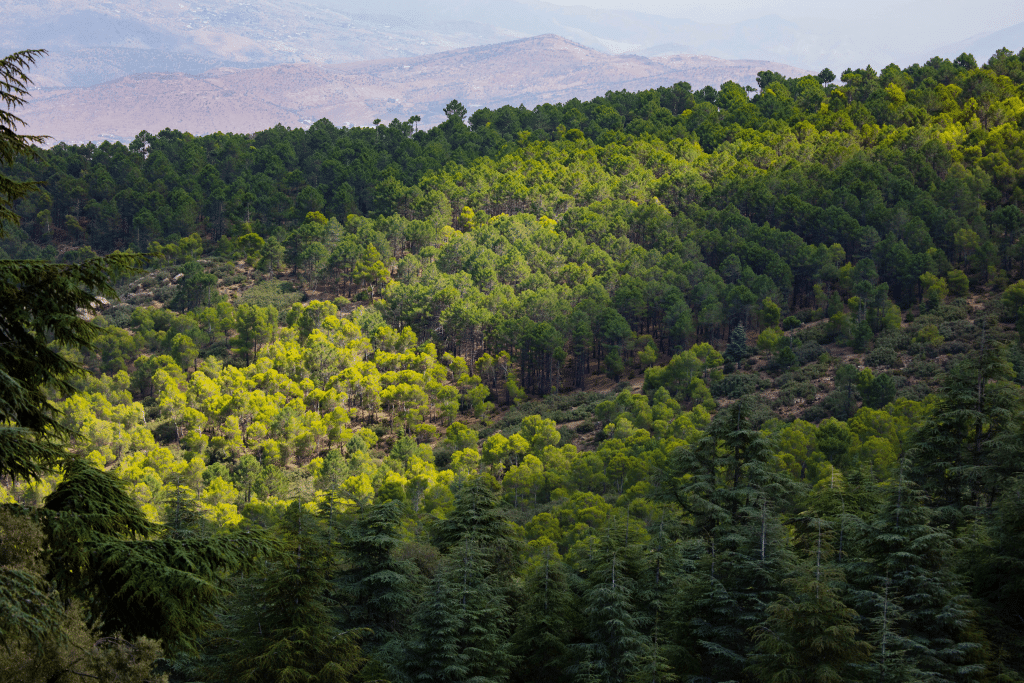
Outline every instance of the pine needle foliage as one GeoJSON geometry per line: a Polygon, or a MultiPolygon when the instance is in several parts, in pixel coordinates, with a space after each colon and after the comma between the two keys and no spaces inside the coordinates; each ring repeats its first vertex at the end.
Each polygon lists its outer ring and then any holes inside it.
{"type": "MultiPolygon", "coordinates": [[[[39,592],[56,589],[62,597],[82,599],[88,625],[110,635],[121,631],[126,637],[146,636],[163,639],[166,645],[189,647],[205,629],[213,605],[227,592],[222,572],[244,569],[266,554],[273,547],[260,533],[228,534],[212,539],[175,538],[148,520],[115,477],[67,454],[63,443],[73,434],[62,425],[50,399],[74,392],[70,380],[81,368],[62,354],[62,347],[88,347],[100,330],[87,316],[102,298],[115,296],[111,283],[119,276],[137,270],[143,262],[141,255],[118,253],[72,266],[36,261],[0,260],[0,478],[36,479],[44,473],[61,467],[64,477],[40,511],[9,506],[13,513],[37,517],[45,532],[48,587],[9,567],[0,575],[0,603],[4,632],[22,631],[37,641],[57,623],[39,592]]],[[[28,50],[0,59],[0,97],[6,109],[0,111],[0,163],[7,167],[43,138],[15,133],[22,121],[12,110],[24,104],[30,82],[26,71],[44,51],[28,50]]],[[[0,173],[0,235],[6,222],[16,221],[12,203],[38,187],[36,183],[15,181],[0,173]]]]}
{"type": "MultiPolygon", "coordinates": [[[[109,256],[72,265],[33,261],[0,260],[0,477],[32,479],[60,464],[65,456],[61,444],[71,433],[60,425],[49,399],[54,395],[71,393],[68,378],[80,369],[61,354],[60,347],[88,346],[99,330],[81,314],[94,309],[100,298],[116,295],[110,283],[121,275],[136,272],[144,260],[140,255],[115,253],[109,256]]],[[[0,59],[0,167],[11,167],[18,157],[35,155],[32,145],[46,138],[16,133],[25,122],[13,112],[25,104],[31,82],[27,71],[46,50],[24,50],[0,59]]],[[[37,181],[18,181],[0,172],[0,237],[6,236],[5,225],[19,222],[13,207],[16,201],[41,187],[37,181]]]]}
{"type": "MultiPolygon", "coordinates": [[[[574,646],[577,662],[588,662],[589,675],[596,675],[606,683],[625,683],[640,674],[651,655],[652,642],[645,632],[649,617],[635,604],[639,577],[643,570],[642,547],[630,537],[629,528],[617,519],[615,524],[601,539],[586,572],[589,585],[582,598],[583,613],[587,621],[585,641],[574,646]]],[[[574,673],[584,673],[574,669],[574,673]]]]}
{"type": "MultiPolygon", "coordinates": [[[[28,88],[32,82],[27,73],[38,57],[46,54],[45,50],[36,49],[19,51],[0,59],[0,112],[0,166],[11,167],[19,156],[34,155],[31,143],[42,143],[46,136],[33,136],[15,133],[19,127],[26,123],[14,113],[15,108],[25,105],[29,93],[28,88]]],[[[3,227],[5,223],[18,224],[18,215],[12,210],[15,201],[37,189],[41,183],[34,181],[19,181],[0,173],[0,236],[4,235],[3,227]]]]}
{"type": "Polygon", "coordinates": [[[856,679],[856,665],[867,661],[871,648],[868,643],[857,638],[857,612],[845,605],[837,593],[836,584],[842,581],[842,574],[831,566],[817,572],[812,561],[802,567],[798,576],[788,581],[790,592],[768,606],[766,623],[753,630],[755,650],[748,670],[765,683],[840,683],[856,679]]]}
{"type": "Polygon", "coordinates": [[[468,675],[468,657],[463,650],[461,635],[464,628],[465,616],[459,605],[458,584],[451,579],[450,564],[434,577],[424,595],[414,621],[414,626],[407,648],[409,655],[407,666],[410,679],[427,683],[465,680],[468,675]]]}
{"type": "Polygon", "coordinates": [[[95,469],[82,460],[71,460],[66,463],[64,479],[47,499],[44,508],[37,513],[47,534],[49,578],[61,594],[80,597],[90,606],[89,616],[92,623],[102,623],[105,632],[121,631],[130,637],[143,636],[162,639],[172,647],[190,647],[210,623],[212,609],[229,590],[222,573],[252,567],[274,547],[260,531],[239,532],[207,538],[170,534],[158,525],[151,523],[124,490],[124,484],[112,474],[95,469]]]}
{"type": "Polygon", "coordinates": [[[288,539],[288,550],[260,575],[242,578],[236,596],[228,602],[219,627],[208,645],[204,677],[211,683],[348,683],[366,663],[358,642],[371,632],[367,629],[342,630],[338,625],[333,602],[329,596],[332,556],[323,523],[297,502],[290,505],[277,532],[288,539]]]}
{"type": "Polygon", "coordinates": [[[422,605],[415,618],[412,637],[409,642],[409,675],[413,680],[425,682],[464,681],[468,683],[502,683],[507,680],[515,660],[509,640],[512,625],[510,608],[506,596],[506,589],[488,558],[489,553],[472,539],[466,539],[450,550],[426,591],[422,605]]]}
{"type": "Polygon", "coordinates": [[[66,456],[62,443],[72,434],[61,425],[49,399],[57,395],[68,395],[74,391],[68,380],[80,370],[79,366],[62,355],[59,347],[77,348],[91,344],[100,329],[83,317],[82,312],[92,310],[102,296],[113,297],[115,293],[109,283],[121,275],[136,270],[143,258],[132,254],[116,254],[100,259],[91,259],[76,266],[32,261],[0,260],[0,476],[30,480],[59,466],[66,456]]]}
{"type": "Polygon", "coordinates": [[[1024,406],[1024,390],[1014,381],[1015,373],[1006,358],[1006,348],[989,343],[987,347],[953,367],[944,379],[936,409],[920,431],[910,453],[916,465],[914,475],[932,495],[934,505],[948,508],[946,515],[954,522],[974,508],[990,506],[998,496],[1005,482],[1024,466],[1024,445],[1021,441],[1019,427],[1024,406]]]}
{"type": "Polygon", "coordinates": [[[48,589],[41,573],[45,568],[39,558],[45,539],[39,524],[20,509],[9,507],[0,507],[0,603],[5,609],[0,610],[0,640],[7,649],[19,636],[27,638],[37,648],[41,648],[45,640],[53,634],[53,624],[59,620],[61,613],[59,602],[48,589]]]}
{"type": "Polygon", "coordinates": [[[949,560],[954,554],[955,542],[947,528],[933,524],[932,519],[935,513],[924,505],[925,496],[904,473],[910,468],[909,459],[905,458],[888,500],[873,522],[863,555],[870,562],[869,569],[856,579],[867,587],[884,587],[884,600],[875,599],[875,610],[864,613],[877,619],[877,610],[893,603],[901,607],[900,622],[890,621],[890,637],[904,653],[902,658],[909,669],[920,671],[925,679],[941,682],[976,679],[984,669],[980,662],[982,644],[968,595],[949,560]]]}
{"type": "Polygon", "coordinates": [[[19,636],[27,636],[36,648],[41,648],[48,637],[54,634],[54,624],[58,621],[60,613],[59,604],[50,593],[45,591],[45,584],[38,575],[26,571],[0,565],[0,604],[3,608],[0,612],[0,640],[8,650],[12,642],[19,636]]]}
{"type": "Polygon", "coordinates": [[[416,616],[409,644],[409,675],[416,681],[470,681],[474,683],[501,683],[507,680],[517,658],[512,654],[509,639],[513,627],[508,599],[508,580],[520,560],[520,544],[491,484],[492,480],[485,475],[469,478],[456,493],[455,508],[448,518],[438,523],[435,532],[439,546],[446,551],[441,567],[427,588],[422,605],[416,616]]]}
{"type": "Polygon", "coordinates": [[[352,625],[370,628],[374,631],[373,642],[381,642],[387,635],[400,629],[413,609],[416,584],[412,564],[396,559],[394,553],[400,542],[399,536],[403,514],[406,507],[404,501],[392,500],[381,504],[369,506],[357,513],[355,521],[349,527],[342,545],[344,555],[348,560],[348,568],[340,578],[342,598],[345,604],[346,622],[352,625]]]}
{"type": "Polygon", "coordinates": [[[493,478],[488,475],[479,475],[467,479],[455,493],[455,509],[446,519],[439,522],[433,531],[438,548],[443,552],[447,552],[463,541],[471,539],[487,553],[489,559],[501,573],[511,574],[521,562],[521,542],[517,537],[495,490],[493,478]]]}
{"type": "Polygon", "coordinates": [[[1024,661],[1024,632],[1015,625],[1024,623],[1024,549],[1020,541],[1024,536],[1024,479],[1018,476],[1007,484],[995,507],[995,513],[989,523],[991,544],[980,553],[980,561],[975,564],[973,571],[975,593],[987,604],[986,617],[987,631],[1005,652],[1004,656],[1018,668],[1024,661]]]}
{"type": "Polygon", "coordinates": [[[527,575],[525,591],[528,598],[522,609],[522,619],[513,637],[514,653],[521,658],[517,671],[517,680],[526,681],[544,680],[553,682],[567,679],[565,671],[571,664],[570,644],[580,635],[583,627],[578,596],[573,588],[575,578],[569,568],[558,559],[545,558],[536,563],[527,575]]]}
{"type": "Polygon", "coordinates": [[[858,679],[861,665],[868,663],[872,645],[858,637],[859,614],[844,602],[845,575],[836,562],[835,542],[839,534],[830,513],[836,512],[836,504],[841,488],[830,484],[820,485],[809,496],[810,508],[792,521],[797,534],[795,548],[803,557],[796,564],[791,576],[782,582],[786,592],[767,606],[765,622],[750,630],[755,645],[747,670],[766,683],[839,683],[858,679]]]}
{"type": "Polygon", "coordinates": [[[129,640],[119,634],[103,635],[99,629],[86,625],[81,603],[73,600],[61,607],[54,623],[56,631],[43,642],[42,650],[23,638],[6,641],[7,648],[0,650],[0,680],[21,683],[78,683],[95,680],[120,683],[167,683],[167,676],[154,672],[154,666],[163,654],[160,642],[144,637],[129,640]]]}
{"type": "Polygon", "coordinates": [[[791,567],[786,536],[777,515],[794,488],[791,482],[774,467],[774,442],[754,425],[754,406],[745,398],[719,411],[700,438],[690,445],[676,449],[668,464],[668,494],[693,518],[689,536],[703,544],[703,552],[697,563],[697,572],[683,600],[682,614],[688,615],[689,636],[701,659],[690,681],[740,680],[750,646],[749,629],[763,622],[766,608],[782,590],[781,581],[791,567]]]}

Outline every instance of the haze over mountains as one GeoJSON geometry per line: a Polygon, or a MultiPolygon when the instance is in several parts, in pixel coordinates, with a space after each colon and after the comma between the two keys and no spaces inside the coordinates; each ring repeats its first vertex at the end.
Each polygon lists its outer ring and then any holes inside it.
{"type": "Polygon", "coordinates": [[[864,0],[856,12],[795,1],[776,9],[736,12],[740,5],[756,6],[757,0],[706,5],[638,0],[633,10],[572,6],[529,0],[233,0],[197,2],[185,0],[0,0],[4,20],[0,26],[0,50],[44,47],[51,53],[32,70],[37,89],[27,118],[35,131],[68,141],[132,138],[139,129],[158,130],[166,125],[199,133],[220,130],[244,131],[279,123],[295,126],[326,115],[340,125],[419,114],[430,124],[441,114],[437,104],[457,97],[477,106],[519,105],[598,95],[610,89],[648,87],[686,80],[696,87],[732,80],[749,85],[758,71],[767,68],[791,75],[881,62],[919,60],[973,50],[982,61],[997,47],[1024,45],[1024,22],[1023,10],[996,0],[984,0],[1001,12],[974,11],[938,29],[919,23],[946,10],[923,11],[919,1],[886,3],[864,0]],[[555,36],[532,42],[521,39],[548,34],[555,36]]]}
{"type": "Polygon", "coordinates": [[[369,125],[374,118],[388,120],[421,115],[425,126],[443,121],[443,106],[455,97],[472,109],[522,103],[531,108],[539,103],[592,98],[612,89],[639,90],[686,80],[696,88],[728,81],[754,83],[758,71],[769,69],[792,76],[805,72],[778,63],[685,56],[651,58],[629,55],[607,55],[551,35],[486,46],[466,48],[428,56],[341,64],[288,64],[251,69],[221,68],[199,76],[184,74],[137,74],[83,89],[54,88],[37,91],[24,114],[35,132],[68,142],[102,139],[131,140],[141,128],[155,132],[166,127],[202,134],[219,130],[241,132],[265,129],[281,123],[290,127],[305,126],[325,116],[338,125],[369,125]]]}
{"type": "MultiPolygon", "coordinates": [[[[421,55],[551,33],[603,52],[653,56],[687,53],[731,59],[759,59],[781,62],[814,71],[895,62],[904,65],[936,55],[955,57],[957,48],[976,46],[990,53],[991,45],[1024,46],[1024,6],[1004,0],[977,0],[970,11],[914,0],[819,3],[791,0],[783,4],[744,0],[709,4],[688,0],[660,3],[656,0],[637,0],[630,10],[561,5],[530,0],[215,0],[3,0],[0,47],[11,50],[45,46],[53,56],[36,70],[39,86],[88,86],[132,73],[163,72],[201,73],[216,67],[249,67],[292,62],[337,63],[421,55]]],[[[623,6],[622,0],[581,0],[592,5],[607,3],[623,6]]]]}

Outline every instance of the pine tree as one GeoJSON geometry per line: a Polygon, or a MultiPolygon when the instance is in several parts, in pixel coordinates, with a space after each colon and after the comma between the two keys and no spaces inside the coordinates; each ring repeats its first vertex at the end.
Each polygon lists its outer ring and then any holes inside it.
{"type": "Polygon", "coordinates": [[[900,683],[922,681],[929,677],[916,668],[913,658],[907,656],[908,652],[916,649],[914,643],[904,635],[902,626],[906,615],[900,604],[896,601],[891,579],[884,577],[882,583],[860,594],[868,599],[866,612],[872,616],[862,621],[867,639],[874,649],[871,660],[864,668],[863,678],[868,681],[900,683]]]}
{"type": "MultiPolygon", "coordinates": [[[[0,680],[27,683],[67,682],[87,679],[114,680],[136,683],[165,681],[164,677],[152,673],[154,662],[163,655],[159,642],[145,637],[127,638],[118,633],[103,635],[97,626],[90,626],[81,601],[64,598],[50,588],[43,575],[48,568],[43,556],[46,538],[42,525],[31,515],[11,506],[0,508],[0,566],[8,572],[8,577],[18,579],[14,586],[17,591],[1,596],[7,609],[0,611],[0,680]]],[[[0,582],[0,593],[10,584],[0,582]]]]}
{"type": "Polygon", "coordinates": [[[639,545],[629,539],[629,530],[619,519],[606,529],[586,570],[588,586],[583,596],[583,612],[587,620],[585,641],[573,647],[579,660],[588,662],[588,675],[596,675],[603,683],[625,683],[639,674],[651,656],[652,644],[650,639],[643,631],[646,625],[645,613],[634,604],[642,561],[639,545]]]}
{"type": "Polygon", "coordinates": [[[1020,543],[1024,535],[1024,480],[1019,475],[1006,485],[995,506],[995,512],[988,524],[991,545],[981,551],[973,573],[975,594],[983,601],[986,629],[997,645],[997,658],[1001,665],[1017,671],[1024,669],[1024,631],[1017,627],[1024,619],[1024,544],[1020,543]]]}
{"type": "Polygon", "coordinates": [[[637,600],[645,611],[646,631],[651,645],[638,675],[643,680],[653,683],[674,681],[678,679],[669,663],[672,659],[679,659],[679,647],[673,640],[673,602],[680,587],[678,579],[684,572],[678,552],[680,544],[672,540],[666,532],[664,519],[662,519],[649,542],[645,544],[642,571],[638,583],[637,600]]]}
{"type": "Polygon", "coordinates": [[[858,665],[868,661],[871,645],[857,637],[858,613],[844,603],[845,577],[837,562],[835,543],[839,533],[828,513],[835,512],[838,488],[821,482],[810,499],[811,507],[793,521],[798,533],[796,547],[804,556],[795,568],[795,575],[783,581],[788,591],[767,607],[765,622],[752,630],[755,647],[748,670],[765,683],[839,683],[858,679],[858,665]]]}
{"type": "Polygon", "coordinates": [[[287,553],[262,576],[243,579],[236,597],[230,601],[219,631],[215,633],[208,650],[209,656],[203,672],[207,680],[214,682],[252,681],[318,683],[343,683],[353,679],[365,662],[358,641],[367,633],[366,629],[341,630],[336,623],[329,594],[329,579],[333,558],[321,521],[297,502],[289,507],[278,532],[288,539],[287,553]]]}
{"type": "Polygon", "coordinates": [[[428,683],[466,680],[468,675],[468,657],[463,650],[462,637],[465,621],[465,612],[461,608],[457,584],[453,579],[451,563],[445,563],[429,584],[419,608],[416,613],[407,646],[408,655],[405,665],[409,679],[428,683]]]}
{"type": "Polygon", "coordinates": [[[1014,375],[1003,348],[989,342],[973,357],[955,365],[944,378],[936,409],[918,433],[909,451],[915,464],[914,477],[934,496],[933,505],[949,508],[944,518],[953,523],[960,523],[966,508],[989,507],[998,495],[1004,482],[1024,468],[1024,445],[1016,428],[1024,411],[1024,389],[1011,381],[1014,375]]]}
{"type": "Polygon", "coordinates": [[[764,621],[766,608],[782,590],[781,580],[791,565],[786,534],[777,520],[779,511],[785,506],[792,484],[772,467],[772,441],[753,425],[753,405],[746,398],[720,411],[699,440],[674,452],[668,465],[668,493],[692,518],[691,537],[703,545],[689,590],[684,594],[681,611],[688,624],[690,642],[699,652],[699,665],[690,680],[740,680],[750,646],[748,630],[764,621]]]}
{"type": "MultiPolygon", "coordinates": [[[[46,54],[46,50],[23,50],[0,59],[0,109],[0,166],[7,168],[12,167],[19,156],[35,156],[32,144],[42,144],[46,137],[17,134],[18,127],[26,125],[24,121],[14,113],[15,108],[25,105],[32,81],[27,73],[38,57],[46,54]]],[[[14,211],[14,202],[38,189],[40,183],[33,181],[19,181],[0,173],[0,236],[5,223],[17,224],[20,218],[14,211]]]]}
{"type": "Polygon", "coordinates": [[[357,513],[355,522],[350,525],[342,542],[342,550],[347,560],[348,569],[344,573],[341,581],[346,599],[347,622],[372,629],[376,632],[373,640],[380,640],[386,633],[399,630],[410,611],[415,586],[412,574],[413,568],[395,558],[394,552],[400,542],[399,533],[405,502],[394,500],[366,507],[357,513]]]}
{"type": "MultiPolygon", "coordinates": [[[[81,369],[59,352],[61,347],[88,346],[100,329],[79,314],[98,305],[102,297],[116,296],[110,284],[118,275],[134,272],[143,262],[137,255],[116,254],[74,265],[25,260],[0,260],[0,477],[32,479],[59,466],[67,458],[62,444],[72,434],[60,424],[50,399],[54,395],[67,395],[73,391],[69,379],[81,369]]],[[[20,157],[34,156],[33,143],[43,143],[44,137],[18,134],[16,129],[25,122],[13,113],[16,108],[25,104],[31,82],[27,72],[44,50],[24,50],[0,59],[0,146],[0,167],[11,168],[20,157]]],[[[6,236],[5,225],[18,223],[14,202],[39,189],[40,184],[34,181],[18,181],[0,172],[0,237],[6,236]]]]}
{"type": "Polygon", "coordinates": [[[463,541],[472,540],[483,549],[496,571],[508,576],[515,572],[521,561],[521,544],[501,506],[501,501],[496,492],[494,479],[488,475],[478,475],[465,480],[455,492],[455,510],[444,520],[438,523],[433,531],[437,547],[443,552],[447,552],[463,541]]]}
{"type": "Polygon", "coordinates": [[[212,619],[212,610],[229,589],[223,573],[254,567],[273,547],[265,535],[255,530],[212,537],[166,533],[158,526],[148,521],[117,478],[82,461],[72,460],[65,465],[65,478],[47,498],[43,509],[36,512],[47,534],[47,557],[50,581],[63,595],[78,597],[87,603],[92,621],[103,624],[104,633],[119,631],[130,637],[143,635],[161,639],[170,647],[191,647],[212,619]]]}
{"type": "Polygon", "coordinates": [[[426,592],[425,599],[416,615],[409,644],[408,674],[412,679],[426,683],[438,681],[470,681],[474,683],[500,683],[507,681],[515,660],[509,640],[512,623],[505,587],[488,559],[489,551],[479,546],[474,539],[466,539],[450,550],[426,592]]]}
{"type": "Polygon", "coordinates": [[[569,646],[578,636],[582,628],[578,598],[572,588],[573,576],[568,567],[559,560],[546,557],[535,564],[527,576],[525,588],[526,600],[520,611],[521,621],[513,637],[513,653],[521,660],[514,673],[514,679],[526,683],[541,680],[555,682],[569,680],[565,672],[570,665],[569,646]]]}
{"type": "MultiPolygon", "coordinates": [[[[871,530],[861,554],[867,565],[851,571],[851,581],[856,582],[863,595],[858,605],[861,614],[877,621],[881,610],[891,610],[893,605],[898,606],[897,618],[884,618],[885,638],[903,652],[904,672],[918,671],[929,680],[944,682],[977,680],[984,667],[978,663],[982,647],[968,596],[951,560],[954,556],[953,540],[947,529],[931,524],[932,511],[924,505],[924,497],[905,473],[911,466],[905,457],[885,505],[872,521],[871,530]]],[[[888,660],[884,666],[876,660],[876,670],[891,669],[891,648],[886,649],[888,660]]]]}
{"type": "Polygon", "coordinates": [[[399,534],[405,505],[404,501],[393,500],[380,504],[369,506],[356,513],[355,519],[344,531],[341,547],[348,568],[338,577],[338,605],[342,623],[349,628],[371,629],[365,640],[364,649],[373,666],[382,671],[385,678],[394,678],[394,663],[401,658],[395,650],[404,646],[398,635],[404,632],[415,607],[418,579],[414,564],[395,558],[395,550],[400,542],[399,534]]]}
{"type": "Polygon", "coordinates": [[[520,560],[519,545],[512,526],[499,506],[499,499],[487,474],[467,479],[456,493],[454,511],[434,529],[438,545],[445,553],[442,566],[427,589],[425,601],[416,616],[409,648],[413,656],[407,667],[412,677],[425,681],[465,680],[480,683],[506,681],[515,660],[509,640],[512,627],[510,608],[508,602],[509,578],[520,560]]]}
{"type": "Polygon", "coordinates": [[[788,581],[790,592],[768,606],[766,622],[754,630],[755,653],[750,657],[751,663],[748,670],[765,683],[840,683],[857,680],[857,664],[868,660],[870,644],[857,639],[857,612],[844,604],[837,592],[837,585],[843,581],[843,574],[833,565],[818,569],[811,561],[801,565],[799,576],[788,581]]]}
{"type": "Polygon", "coordinates": [[[723,356],[726,361],[735,363],[746,358],[749,353],[746,341],[746,334],[745,327],[741,324],[737,324],[730,333],[729,340],[723,356]]]}
{"type": "MultiPolygon", "coordinates": [[[[46,535],[46,580],[66,598],[83,600],[90,628],[102,622],[104,634],[160,637],[170,646],[192,643],[222,589],[221,571],[242,566],[260,556],[267,546],[257,536],[224,538],[212,544],[190,544],[160,536],[160,529],[148,521],[115,478],[73,458],[64,447],[72,432],[61,425],[51,399],[73,393],[71,381],[81,368],[62,354],[61,347],[88,347],[100,330],[82,314],[115,294],[110,283],[120,275],[135,271],[143,261],[136,255],[116,254],[75,265],[30,261],[0,260],[0,478],[32,480],[58,468],[63,470],[63,480],[40,511],[10,506],[15,515],[30,515],[41,523],[46,535]]],[[[28,50],[0,59],[0,164],[10,168],[19,156],[32,154],[31,144],[43,139],[15,133],[24,122],[12,112],[24,104],[30,82],[26,71],[44,51],[28,50]]],[[[60,625],[38,593],[49,589],[9,568],[0,568],[0,618],[5,635],[26,634],[36,641],[60,625]]],[[[17,223],[13,202],[38,188],[35,182],[20,182],[0,173],[0,237],[7,222],[17,223]]]]}

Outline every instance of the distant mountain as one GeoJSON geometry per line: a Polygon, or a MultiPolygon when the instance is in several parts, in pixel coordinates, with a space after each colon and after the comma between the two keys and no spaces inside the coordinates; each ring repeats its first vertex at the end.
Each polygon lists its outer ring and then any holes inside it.
{"type": "MultiPolygon", "coordinates": [[[[717,24],[679,11],[672,18],[644,12],[557,5],[537,0],[220,0],[200,3],[189,0],[0,0],[0,50],[12,51],[32,47],[46,48],[52,54],[34,70],[37,85],[47,87],[86,87],[132,74],[170,72],[198,75],[215,68],[255,68],[284,63],[335,63],[412,57],[551,33],[608,54],[632,53],[651,57],[682,53],[707,55],[727,59],[760,59],[786,63],[816,72],[826,65],[838,73],[845,67],[922,61],[935,54],[957,55],[948,44],[974,34],[987,36],[1001,24],[1024,20],[1021,10],[991,11],[1006,0],[977,0],[983,4],[967,15],[941,6],[861,0],[855,12],[824,3],[796,2],[777,7],[778,14],[733,15],[717,24]]],[[[1001,42],[1015,50],[1024,44],[1018,31],[1001,42]]],[[[976,49],[980,61],[992,54],[987,46],[976,49]]],[[[703,17],[726,15],[704,12],[703,17]]]]}
{"type": "Polygon", "coordinates": [[[30,133],[49,135],[55,141],[80,142],[106,139],[128,141],[143,129],[153,132],[168,127],[203,135],[215,131],[251,132],[282,124],[291,127],[305,126],[325,116],[339,126],[368,125],[374,119],[422,117],[424,126],[442,121],[444,104],[457,98],[470,109],[564,101],[577,97],[585,100],[612,90],[637,90],[686,81],[696,88],[731,81],[753,85],[758,71],[769,69],[791,76],[808,73],[783,64],[749,60],[730,60],[682,55],[652,58],[633,55],[608,55],[556,36],[548,35],[491,45],[454,50],[428,56],[337,64],[289,64],[250,69],[221,68],[204,74],[137,74],[86,88],[49,88],[36,90],[22,117],[31,123],[30,133]]]}
{"type": "Polygon", "coordinates": [[[964,52],[974,55],[978,62],[982,64],[1000,48],[1007,48],[1017,53],[1024,47],[1024,23],[1020,23],[998,31],[979,35],[966,40],[951,44],[943,49],[943,54],[958,55],[964,52]]]}

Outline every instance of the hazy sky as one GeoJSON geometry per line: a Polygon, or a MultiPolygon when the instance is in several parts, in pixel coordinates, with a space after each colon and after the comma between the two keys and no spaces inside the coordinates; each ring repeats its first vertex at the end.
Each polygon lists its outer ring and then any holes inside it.
{"type": "MultiPolygon", "coordinates": [[[[800,26],[807,41],[817,41],[816,50],[821,51],[821,43],[834,45],[836,54],[842,54],[849,63],[874,62],[881,66],[893,60],[902,66],[937,54],[940,48],[1017,25],[1010,43],[1020,39],[1024,21],[1024,3],[1019,0],[975,0],[969,3],[944,0],[641,0],[542,0],[555,5],[582,5],[603,9],[631,10],[716,24],[728,24],[773,15],[800,26]]],[[[804,65],[811,69],[813,58],[807,58],[804,65]]],[[[983,61],[989,57],[987,53],[976,55],[983,61]]],[[[1006,45],[1015,51],[1024,45],[1006,45]]],[[[742,56],[756,58],[756,53],[742,56]]]]}
{"type": "MultiPolygon", "coordinates": [[[[357,5],[365,11],[421,16],[425,19],[452,18],[498,25],[509,22],[502,11],[529,14],[531,5],[542,15],[544,5],[644,12],[653,15],[719,25],[719,29],[706,32],[650,35],[655,44],[679,42],[680,50],[733,58],[772,59],[816,71],[823,66],[873,65],[880,68],[893,61],[903,67],[935,56],[954,57],[964,48],[980,53],[976,57],[983,63],[997,47],[1007,46],[1016,51],[1024,47],[1024,2],[1020,0],[975,0],[971,2],[943,0],[518,0],[524,4],[504,3],[500,0],[310,0],[346,10],[357,5]],[[1009,35],[978,43],[972,39],[1014,26],[1009,35]],[[734,25],[744,22],[741,31],[734,25]]],[[[543,32],[557,32],[579,41],[615,52],[642,49],[649,34],[639,30],[642,23],[596,28],[561,18],[566,30],[559,30],[558,21],[544,26],[543,32]],[[573,28],[591,32],[590,42],[573,28]]]]}
{"type": "Polygon", "coordinates": [[[846,22],[858,27],[870,24],[883,31],[893,27],[880,26],[875,23],[888,18],[914,17],[914,25],[899,27],[912,33],[939,31],[960,36],[969,31],[981,32],[1004,28],[1024,21],[1024,4],[1018,0],[976,0],[969,3],[944,0],[730,0],[707,1],[700,0],[543,0],[556,5],[583,5],[596,8],[635,10],[666,16],[718,23],[730,23],[765,15],[776,14],[792,21],[826,21],[833,30],[846,22]]]}

